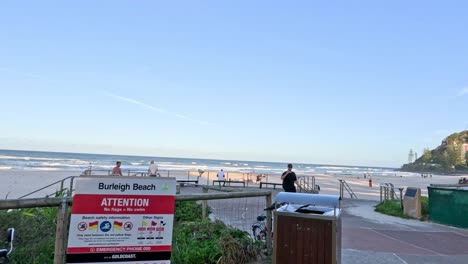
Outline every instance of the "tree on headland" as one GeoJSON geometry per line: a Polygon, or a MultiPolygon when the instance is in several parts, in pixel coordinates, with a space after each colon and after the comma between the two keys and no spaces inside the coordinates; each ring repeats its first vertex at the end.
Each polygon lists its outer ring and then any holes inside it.
{"type": "Polygon", "coordinates": [[[424,152],[422,158],[423,163],[429,164],[427,163],[432,163],[432,154],[430,150],[428,149],[424,149],[424,152]]]}
{"type": "Polygon", "coordinates": [[[450,167],[451,168],[452,168],[463,163],[461,159],[461,150],[460,146],[452,144],[447,147],[447,149],[448,163],[450,167]]]}
{"type": "Polygon", "coordinates": [[[449,156],[447,152],[445,152],[439,159],[438,163],[441,165],[444,170],[450,170],[451,168],[449,160],[449,156]]]}

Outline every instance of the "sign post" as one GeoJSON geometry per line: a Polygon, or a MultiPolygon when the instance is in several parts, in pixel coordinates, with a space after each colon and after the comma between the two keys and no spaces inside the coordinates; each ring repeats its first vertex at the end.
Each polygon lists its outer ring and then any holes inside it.
{"type": "Polygon", "coordinates": [[[67,263],[84,263],[88,264],[101,263],[126,263],[170,264],[176,188],[176,180],[172,178],[146,178],[124,177],[81,177],[77,180],[75,195],[73,199],[72,213],[70,222],[67,252],[67,263]]]}
{"type": "Polygon", "coordinates": [[[421,218],[421,190],[422,189],[418,188],[407,187],[403,202],[403,213],[417,219],[421,218]]]}

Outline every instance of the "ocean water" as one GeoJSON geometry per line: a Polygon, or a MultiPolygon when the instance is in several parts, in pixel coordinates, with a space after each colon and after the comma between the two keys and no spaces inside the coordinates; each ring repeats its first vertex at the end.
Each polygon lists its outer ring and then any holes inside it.
{"type": "MultiPolygon", "coordinates": [[[[161,157],[134,156],[116,155],[92,154],[51,152],[33,151],[4,150],[0,149],[0,170],[31,170],[42,171],[65,170],[82,171],[88,169],[91,165],[94,170],[109,170],[113,168],[117,160],[122,161],[122,170],[146,171],[150,160],[154,160],[158,165],[160,170],[195,171],[199,169],[217,171],[215,170],[223,169],[228,172],[262,173],[269,174],[278,174],[286,170],[287,163],[248,161],[183,158],[161,157]]],[[[323,165],[315,164],[299,164],[294,164],[294,171],[303,174],[321,174],[344,175],[361,175],[365,173],[370,173],[374,175],[395,175],[395,169],[391,168],[368,167],[364,166],[323,165]]]]}

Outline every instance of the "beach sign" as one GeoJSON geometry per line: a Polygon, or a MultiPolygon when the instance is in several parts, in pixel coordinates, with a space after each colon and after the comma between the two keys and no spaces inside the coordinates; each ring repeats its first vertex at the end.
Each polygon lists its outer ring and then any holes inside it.
{"type": "Polygon", "coordinates": [[[102,177],[82,176],[77,179],[75,194],[73,198],[72,213],[70,221],[66,263],[117,263],[128,264],[132,263],[165,264],[170,264],[176,188],[176,182],[175,178],[133,177],[102,177]]]}

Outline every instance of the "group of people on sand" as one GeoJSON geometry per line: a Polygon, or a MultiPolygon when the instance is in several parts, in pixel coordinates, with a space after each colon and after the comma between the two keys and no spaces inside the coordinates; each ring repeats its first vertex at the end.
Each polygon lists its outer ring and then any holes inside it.
{"type": "MultiPolygon", "coordinates": [[[[296,192],[296,186],[298,186],[297,178],[296,173],[292,171],[293,167],[292,164],[288,164],[287,169],[281,176],[282,186],[285,192],[296,192]]],[[[161,175],[158,172],[158,168],[157,164],[155,164],[154,160],[151,160],[149,165],[147,174],[151,177],[156,177],[161,175]]],[[[112,170],[112,175],[123,176],[121,168],[122,161],[117,161],[115,166],[112,170]]],[[[220,169],[217,174],[218,180],[223,181],[225,180],[225,174],[223,169],[220,169]]]]}
{"type": "Polygon", "coordinates": [[[468,179],[465,177],[461,178],[460,178],[458,182],[460,184],[468,184],[468,179]]]}
{"type": "MultiPolygon", "coordinates": [[[[158,167],[154,160],[151,160],[148,168],[147,175],[151,177],[160,177],[160,175],[158,171],[158,167]]],[[[116,164],[116,166],[112,169],[112,173],[110,174],[114,175],[123,176],[121,168],[121,161],[117,161],[116,164]]]]}
{"type": "Polygon", "coordinates": [[[432,178],[432,174],[423,174],[422,172],[421,177],[422,178],[428,178],[428,177],[432,178]]]}

